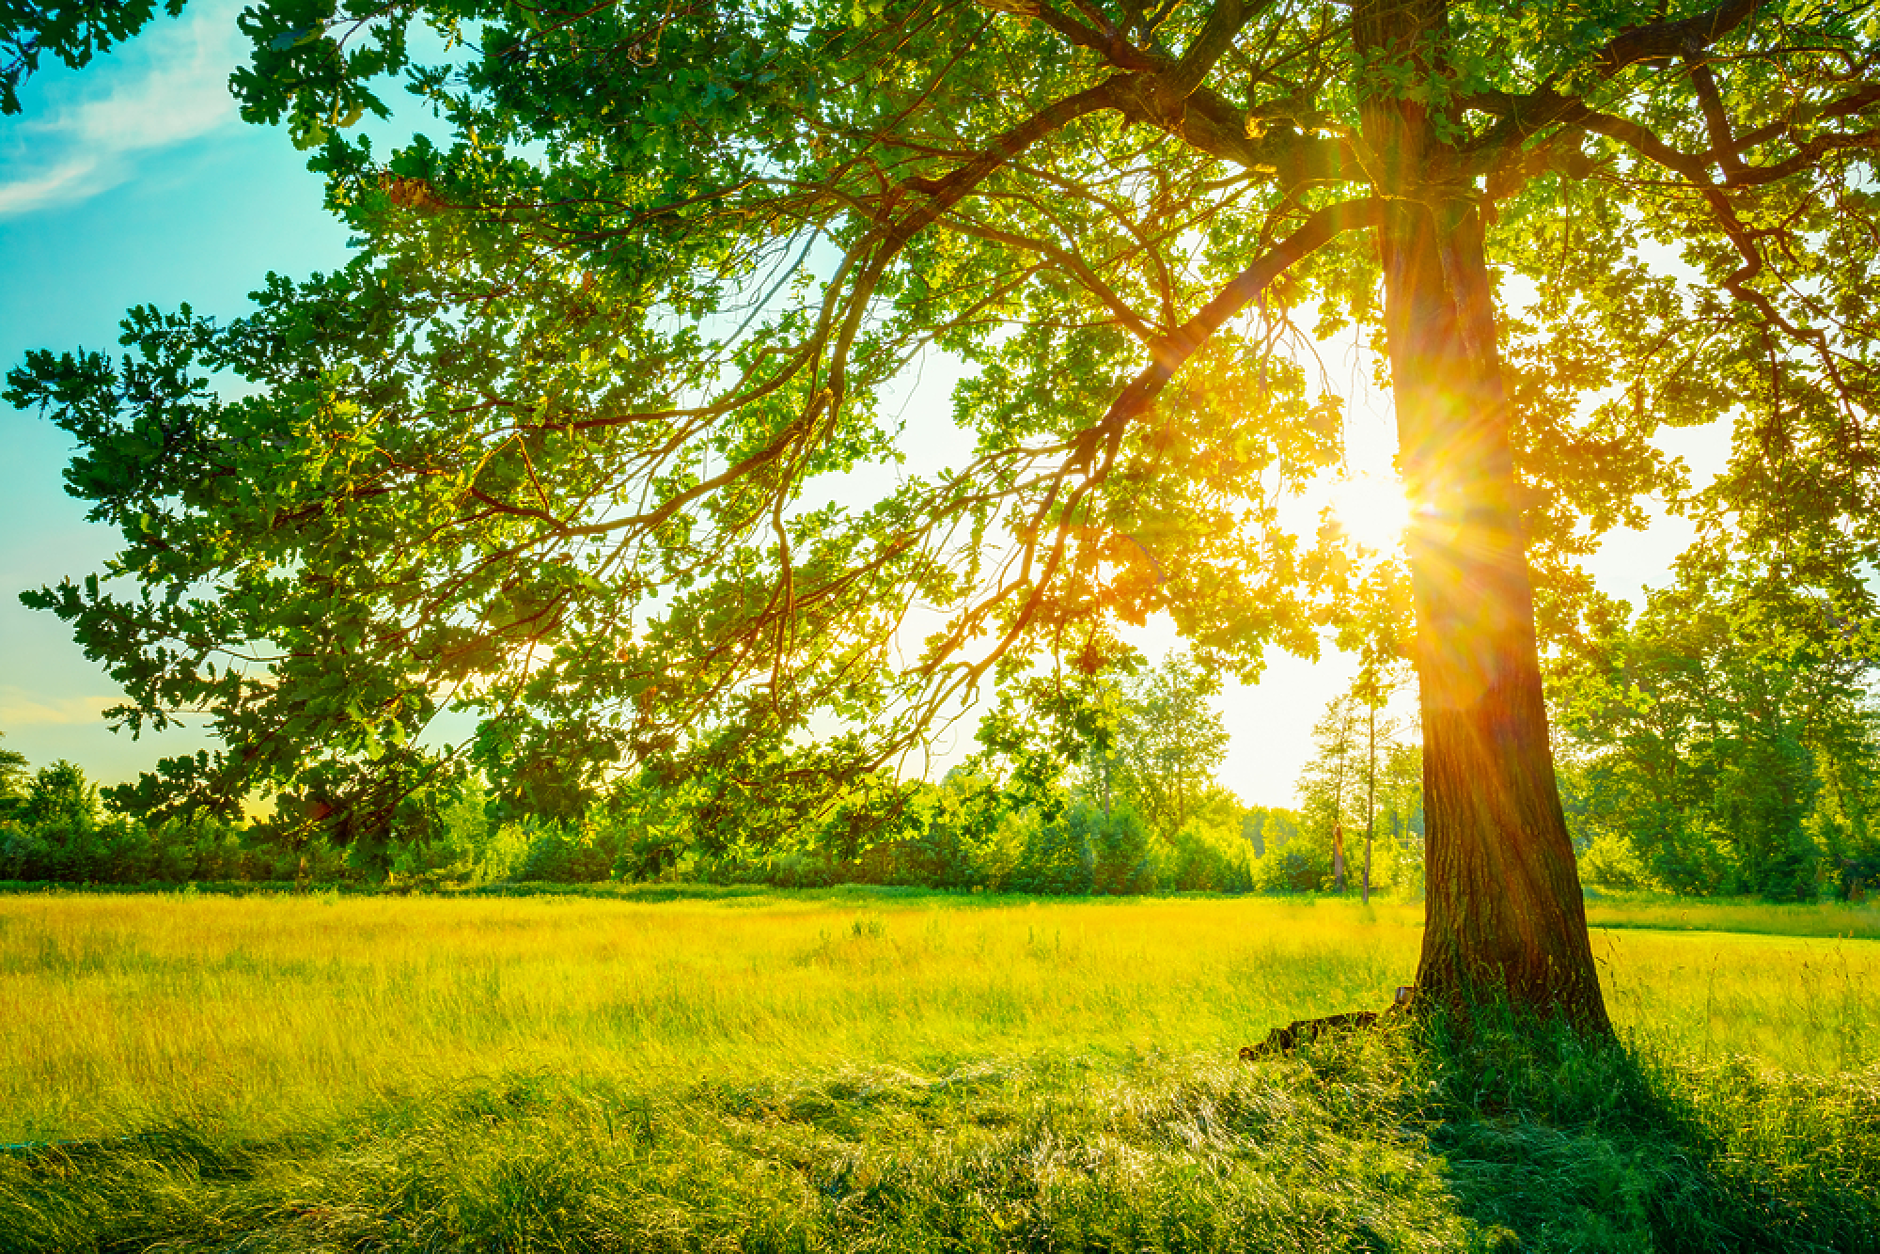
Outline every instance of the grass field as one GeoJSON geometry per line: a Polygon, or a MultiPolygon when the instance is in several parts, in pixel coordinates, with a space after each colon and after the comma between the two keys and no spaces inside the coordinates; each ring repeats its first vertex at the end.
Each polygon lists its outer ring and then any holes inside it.
{"type": "Polygon", "coordinates": [[[1384,1004],[1415,969],[1421,907],[1264,899],[1008,900],[831,892],[646,903],[551,897],[503,899],[25,895],[0,898],[0,1142],[83,1142],[0,1156],[0,1249],[783,1249],[1674,1248],[1855,1248],[1880,1240],[1880,916],[1871,910],[1607,901],[1594,904],[1595,948],[1627,1049],[1587,1053],[1570,1040],[1446,1043],[1437,1029],[1322,1048],[1305,1059],[1239,1066],[1233,1052],[1288,1019],[1384,1004]]]}

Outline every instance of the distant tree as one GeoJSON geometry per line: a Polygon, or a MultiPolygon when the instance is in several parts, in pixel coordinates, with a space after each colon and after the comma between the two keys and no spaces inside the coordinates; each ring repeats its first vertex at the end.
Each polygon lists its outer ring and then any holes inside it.
{"type": "Polygon", "coordinates": [[[81,832],[90,831],[98,822],[100,806],[97,786],[87,781],[81,768],[67,760],[59,759],[35,773],[28,787],[21,817],[31,826],[81,832]]]}
{"type": "MultiPolygon", "coordinates": [[[[0,819],[17,812],[25,804],[30,768],[26,757],[17,751],[0,748],[0,819]]],[[[4,733],[0,731],[0,738],[4,738],[4,733]]]]}
{"type": "Polygon", "coordinates": [[[1299,835],[1299,816],[1294,810],[1255,805],[1243,811],[1241,826],[1242,839],[1248,843],[1255,858],[1264,857],[1268,852],[1281,850],[1293,839],[1299,835]]]}
{"type": "Polygon", "coordinates": [[[1387,708],[1395,692],[1413,677],[1407,670],[1382,660],[1374,654],[1367,658],[1353,684],[1350,697],[1362,706],[1364,723],[1363,796],[1363,855],[1361,867],[1361,886],[1364,900],[1368,903],[1373,884],[1374,858],[1383,770],[1390,766],[1393,753],[1403,747],[1402,724],[1387,708]]]}
{"type": "Polygon", "coordinates": [[[1345,888],[1344,828],[1352,814],[1361,810],[1362,795],[1360,762],[1363,732],[1362,707],[1347,693],[1331,700],[1310,733],[1314,753],[1303,768],[1297,785],[1303,822],[1326,866],[1327,886],[1338,892],[1345,888]]]}
{"type": "Polygon", "coordinates": [[[1140,813],[1155,835],[1170,840],[1219,787],[1214,776],[1225,758],[1229,740],[1223,719],[1211,701],[1219,691],[1219,679],[1184,653],[1170,652],[1159,666],[1128,678],[1121,686],[1113,743],[1107,756],[1100,754],[1088,770],[1105,772],[1110,786],[1140,813]]]}
{"type": "Polygon", "coordinates": [[[1390,842],[1394,886],[1401,891],[1421,889],[1424,856],[1423,769],[1421,745],[1400,725],[1394,725],[1393,740],[1382,750],[1377,779],[1377,828],[1390,842]]]}
{"type": "Polygon", "coordinates": [[[1355,680],[1348,691],[1330,701],[1311,733],[1314,752],[1303,767],[1297,784],[1303,826],[1327,868],[1329,886],[1341,892],[1347,887],[1354,863],[1362,876],[1370,864],[1380,818],[1392,842],[1392,863],[1412,832],[1421,828],[1421,752],[1401,720],[1387,709],[1392,690],[1402,680],[1382,667],[1375,674],[1367,667],[1355,680]]]}
{"type": "Polygon", "coordinates": [[[1812,895],[1820,878],[1841,879],[1847,867],[1864,867],[1876,845],[1872,785],[1880,775],[1880,743],[1866,693],[1867,663],[1837,646],[1838,630],[1826,605],[1814,604],[1815,630],[1796,631],[1795,619],[1809,607],[1798,604],[1780,619],[1756,611],[1737,589],[1683,583],[1652,593],[1635,619],[1612,619],[1581,653],[1561,662],[1553,689],[1576,794],[1572,817],[1582,846],[1604,836],[1625,841],[1657,881],[1681,893],[1753,893],[1781,899],[1812,895]]]}

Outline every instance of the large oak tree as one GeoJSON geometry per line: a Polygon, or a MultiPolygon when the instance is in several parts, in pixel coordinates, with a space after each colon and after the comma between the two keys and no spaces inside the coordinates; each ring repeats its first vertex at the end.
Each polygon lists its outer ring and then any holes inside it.
{"type": "MultiPolygon", "coordinates": [[[[1353,614],[1360,579],[1332,533],[1302,541],[1279,524],[1277,493],[1338,460],[1341,398],[1310,345],[1354,325],[1387,374],[1414,519],[1407,542],[1424,736],[1428,917],[1419,987],[1444,1002],[1494,995],[1606,1027],[1550,755],[1537,650],[1596,600],[1571,560],[1681,476],[1647,440],[1659,424],[1734,419],[1733,469],[1689,507],[1713,523],[1710,540],[1816,590],[1846,622],[1871,618],[1859,563],[1874,556],[1871,320],[1876,21],[1872,5],[1261,0],[631,0],[602,4],[272,0],[243,17],[256,55],[234,84],[251,119],[288,122],[364,245],[354,266],[298,284],[271,279],[254,315],[227,326],[140,309],[127,322],[128,355],[34,356],[11,382],[14,403],[43,406],[84,441],[70,482],[124,533],[129,596],[92,580],[35,594],[115,668],[133,728],[206,706],[227,750],[167,764],[140,795],[153,808],[276,786],[298,791],[310,822],[360,823],[430,767],[414,736],[447,700],[478,709],[480,758],[515,794],[550,806],[627,761],[710,774],[765,807],[814,774],[894,761],[981,682],[1047,653],[1090,673],[1116,656],[1115,624],[1166,611],[1203,657],[1251,677],[1268,646],[1311,651],[1321,628],[1353,614]],[[442,145],[419,139],[383,158],[349,131],[393,74],[437,108],[442,145]],[[958,457],[900,420],[910,376],[951,374],[958,457]],[[416,66],[407,34],[426,24],[448,46],[416,66]],[[885,486],[877,503],[849,499],[858,470],[885,486]],[[250,385],[236,401],[210,391],[218,371],[250,385]]],[[[13,17],[12,47],[83,56],[92,7],[55,5],[13,17]]]]}

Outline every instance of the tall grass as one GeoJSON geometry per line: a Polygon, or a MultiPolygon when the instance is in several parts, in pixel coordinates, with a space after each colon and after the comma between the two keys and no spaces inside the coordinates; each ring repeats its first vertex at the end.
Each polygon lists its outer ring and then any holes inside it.
{"type": "Polygon", "coordinates": [[[653,904],[571,899],[92,897],[0,897],[0,1140],[48,1142],[0,1153],[0,1249],[23,1254],[95,1250],[585,1251],[590,1250],[1855,1250],[1880,1248],[1880,1080],[1875,1019],[1880,942],[1697,931],[1603,930],[1595,940],[1627,1049],[1589,1049],[1569,1036],[1485,1024],[1463,1037],[1434,1022],[1241,1066],[1233,1050],[1290,1018],[1383,1003],[1415,968],[1421,912],[1415,907],[1264,899],[1057,901],[775,895],[653,904]]]}
{"type": "Polygon", "coordinates": [[[1229,1055],[1279,1020],[1384,1002],[1415,967],[1414,912],[1231,901],[1124,901],[955,909],[943,899],[865,907],[783,898],[642,906],[578,900],[0,897],[0,1002],[20,1009],[0,1021],[0,1140],[101,1134],[163,1118],[171,1109],[214,1114],[263,1130],[379,1095],[459,1076],[520,1068],[564,1069],[625,1079],[676,1074],[744,1079],[851,1060],[919,1064],[1067,1044],[1116,1052],[1206,1050],[1229,1055]]]}
{"type": "Polygon", "coordinates": [[[1586,904],[1588,921],[1597,928],[1724,932],[1770,935],[1880,940],[1880,904],[1833,902],[1775,904],[1749,899],[1713,898],[1672,898],[1659,894],[1605,890],[1586,904]]]}
{"type": "Polygon", "coordinates": [[[1880,1132],[1872,1074],[1801,1081],[1741,1069],[1681,1070],[1533,1030],[1446,1039],[1440,1024],[1321,1044],[1250,1066],[1200,1054],[1114,1058],[1056,1050],[933,1071],[852,1064],[778,1078],[630,1086],[584,1076],[531,1073],[460,1083],[416,1099],[378,1102],[337,1123],[271,1139],[245,1138],[211,1121],[177,1120],[135,1140],[0,1156],[0,1246],[13,1254],[70,1254],[75,1251],[357,1251],[381,1254],[534,1254],[538,1251],[1066,1252],[1220,1254],[1260,1251],[1772,1251],[1841,1254],[1880,1249],[1880,1132]]]}
{"type": "MultiPolygon", "coordinates": [[[[625,1082],[710,1077],[739,1082],[854,1062],[944,1068],[961,1060],[1065,1047],[1110,1055],[1199,1052],[1225,1056],[1289,1019],[1387,1003],[1393,987],[1414,976],[1421,908],[1308,899],[1135,899],[1051,902],[889,897],[866,903],[778,895],[652,905],[552,898],[486,900],[61,896],[0,896],[0,1115],[0,1142],[108,1135],[188,1113],[266,1133],[460,1077],[533,1069],[584,1073],[625,1082]]],[[[1610,1001],[1623,1031],[1635,1040],[1704,1060],[1747,1054],[1784,1070],[1853,1070],[1880,1058],[1880,944],[1864,941],[1613,929],[1595,934],[1610,1001]]]]}

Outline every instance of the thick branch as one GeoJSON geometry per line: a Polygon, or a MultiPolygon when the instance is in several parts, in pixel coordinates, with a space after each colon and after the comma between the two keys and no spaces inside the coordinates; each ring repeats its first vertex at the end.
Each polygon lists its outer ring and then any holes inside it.
{"type": "Polygon", "coordinates": [[[1275,277],[1346,230],[1378,225],[1383,217],[1384,201],[1369,198],[1343,202],[1318,210],[1300,228],[1237,275],[1208,304],[1185,323],[1151,345],[1152,362],[1129,383],[1091,434],[1115,442],[1129,422],[1145,411],[1178,370],[1220,326],[1251,303],[1275,277]]]}
{"type": "MultiPolygon", "coordinates": [[[[1767,142],[1788,127],[1763,128],[1730,141],[1731,154],[1727,159],[1718,148],[1692,154],[1672,146],[1648,128],[1629,119],[1596,111],[1574,98],[1548,93],[1517,97],[1504,93],[1485,93],[1472,98],[1469,106],[1487,111],[1508,111],[1508,116],[1526,119],[1545,113],[1551,121],[1614,138],[1660,166],[1684,177],[1700,189],[1714,186],[1708,169],[1713,161],[1725,169],[1727,186],[1738,187],[1763,186],[1803,171],[1827,153],[1848,149],[1880,147],[1880,130],[1823,134],[1798,144],[1796,153],[1780,162],[1761,166],[1744,164],[1734,154],[1756,143],[1767,142]]],[[[1880,89],[1874,89],[1871,100],[1864,91],[1848,98],[1880,104],[1880,89]]],[[[1476,159],[1463,167],[1467,173],[1479,173],[1483,162],[1476,159]]],[[[1842,115],[1858,111],[1858,106],[1846,109],[1842,115]]]]}
{"type": "Polygon", "coordinates": [[[1710,153],[1722,171],[1726,182],[1733,182],[1744,170],[1739,154],[1738,144],[1720,88],[1708,62],[1699,54],[1693,54],[1688,62],[1690,82],[1697,97],[1711,143],[1710,153]]]}
{"type": "MultiPolygon", "coordinates": [[[[1608,80],[1633,64],[1681,56],[1695,57],[1742,25],[1753,15],[1761,0],[1727,0],[1724,4],[1686,19],[1633,28],[1614,37],[1593,60],[1593,70],[1599,80],[1608,80]]],[[[1552,124],[1569,120],[1565,114],[1580,103],[1578,97],[1563,95],[1544,85],[1533,94],[1486,92],[1464,99],[1463,107],[1501,115],[1502,121],[1468,146],[1469,153],[1487,157],[1470,163],[1477,172],[1498,160],[1501,155],[1552,124]]]]}
{"type": "Polygon", "coordinates": [[[1346,141],[1276,130],[1258,139],[1249,138],[1246,114],[1205,86],[1184,94],[1176,89],[1168,75],[1133,75],[1117,83],[1117,107],[1130,120],[1150,124],[1175,136],[1194,149],[1252,171],[1275,173],[1283,186],[1296,187],[1309,182],[1340,180],[1358,171],[1357,161],[1346,141]]]}
{"type": "Polygon", "coordinates": [[[1181,95],[1191,94],[1200,86],[1219,59],[1229,50],[1241,30],[1270,0],[1258,0],[1250,6],[1241,0],[1216,0],[1200,31],[1189,45],[1172,71],[1164,76],[1167,86],[1181,95]]]}
{"type": "Polygon", "coordinates": [[[1101,29],[1094,29],[1046,5],[1040,5],[1028,11],[1073,45],[1088,48],[1104,58],[1108,64],[1118,69],[1131,72],[1153,71],[1166,68],[1167,57],[1132,44],[1112,23],[1106,22],[1101,29]]]}
{"type": "Polygon", "coordinates": [[[1694,54],[1715,44],[1746,22],[1760,6],[1761,0],[1728,0],[1714,8],[1682,20],[1661,22],[1624,31],[1608,42],[1595,61],[1596,71],[1602,79],[1610,78],[1629,66],[1642,62],[1694,54]]]}

